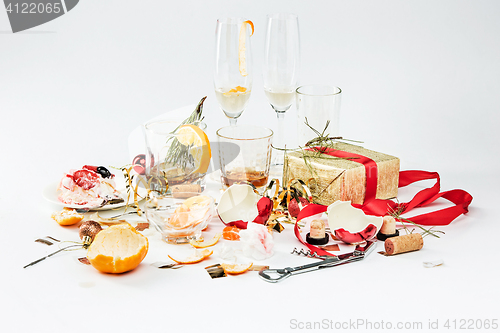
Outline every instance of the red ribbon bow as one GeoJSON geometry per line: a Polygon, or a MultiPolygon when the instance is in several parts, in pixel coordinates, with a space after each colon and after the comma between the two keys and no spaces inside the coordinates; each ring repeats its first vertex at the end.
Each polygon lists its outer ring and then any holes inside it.
{"type": "MultiPolygon", "coordinates": [[[[377,179],[378,172],[376,162],[367,157],[352,153],[324,147],[314,147],[307,150],[313,150],[336,157],[347,158],[355,158],[354,162],[358,162],[364,164],[366,175],[366,185],[365,196],[363,204],[352,204],[352,206],[363,210],[365,214],[372,215],[383,216],[395,210],[399,210],[403,213],[407,212],[417,207],[422,207],[430,204],[439,198],[444,198],[452,202],[454,206],[415,216],[408,218],[408,220],[421,225],[448,225],[457,217],[468,212],[468,208],[473,198],[468,192],[460,189],[456,189],[444,192],[440,192],[440,178],[438,172],[431,172],[415,170],[404,171],[400,171],[398,187],[403,187],[422,180],[436,179],[436,183],[432,187],[421,190],[408,203],[398,204],[392,200],[380,199],[376,199],[377,179]]],[[[312,216],[326,211],[327,206],[311,204],[303,208],[297,218],[297,222],[304,218],[312,216]]],[[[303,241],[296,222],[294,230],[296,236],[300,242],[319,255],[333,255],[328,252],[307,243],[303,241]]]]}

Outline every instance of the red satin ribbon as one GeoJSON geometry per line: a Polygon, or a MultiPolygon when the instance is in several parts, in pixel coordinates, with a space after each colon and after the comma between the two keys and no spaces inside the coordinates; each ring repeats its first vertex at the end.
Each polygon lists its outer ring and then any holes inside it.
{"type": "MultiPolygon", "coordinates": [[[[377,179],[377,166],[374,161],[364,156],[356,154],[324,147],[315,147],[308,150],[313,150],[336,157],[347,158],[352,158],[352,161],[364,164],[366,175],[366,185],[365,198],[363,204],[352,204],[352,206],[362,209],[366,214],[371,215],[383,216],[395,210],[401,209],[403,214],[417,207],[423,207],[433,202],[439,198],[444,198],[454,203],[454,206],[408,218],[408,220],[421,225],[448,225],[457,217],[468,212],[468,208],[473,198],[468,192],[458,189],[442,192],[440,192],[440,178],[437,172],[418,171],[418,170],[401,171],[399,174],[399,182],[398,187],[403,187],[422,180],[436,179],[436,183],[432,187],[421,190],[415,195],[413,199],[406,203],[398,204],[391,200],[376,199],[377,179]]],[[[327,206],[312,204],[305,207],[299,214],[297,218],[297,222],[304,218],[326,211],[327,206]]],[[[302,244],[306,245],[312,252],[316,252],[320,255],[333,255],[328,252],[304,242],[300,234],[297,223],[296,222],[294,231],[296,236],[302,244]]]]}

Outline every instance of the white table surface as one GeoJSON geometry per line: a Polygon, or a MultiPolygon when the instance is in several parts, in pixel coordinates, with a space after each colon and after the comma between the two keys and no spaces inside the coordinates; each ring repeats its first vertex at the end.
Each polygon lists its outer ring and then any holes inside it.
{"type": "MultiPolygon", "coordinates": [[[[496,211],[498,198],[500,74],[499,1],[258,1],[81,1],[71,12],[53,21],[22,33],[12,34],[6,13],[0,8],[0,137],[1,147],[0,236],[0,326],[3,332],[67,332],[110,331],[114,332],[229,331],[289,332],[312,322],[335,323],[363,320],[374,324],[420,322],[424,332],[437,320],[442,331],[455,331],[442,327],[448,318],[458,325],[461,319],[500,320],[499,300],[498,215],[496,211]],[[58,226],[49,216],[56,208],[41,197],[44,186],[59,179],[66,170],[88,164],[121,166],[129,162],[127,137],[139,124],[162,113],[196,102],[206,95],[205,113],[209,136],[214,139],[216,129],[228,123],[216,104],[212,80],[215,23],[218,16],[245,16],[255,22],[254,46],[256,75],[250,105],[238,122],[245,124],[264,124],[275,129],[276,119],[262,92],[261,70],[266,14],[281,10],[299,14],[302,49],[301,83],[328,83],[342,87],[341,135],[365,142],[365,147],[400,157],[403,170],[416,169],[440,172],[443,190],[463,188],[474,196],[469,213],[438,229],[447,232],[441,239],[426,238],[422,251],[387,258],[373,252],[364,262],[296,276],[278,284],[265,283],[254,273],[211,280],[203,267],[220,261],[215,257],[199,265],[175,270],[159,270],[148,264],[167,256],[169,248],[150,235],[152,247],[144,262],[133,272],[120,275],[104,275],[76,260],[82,253],[66,252],[25,270],[22,266],[53,249],[33,241],[47,235],[66,240],[77,240],[77,228],[58,226]],[[442,267],[423,268],[423,261],[444,259],[442,267]]],[[[276,254],[265,263],[278,268],[312,261],[288,254],[298,244],[289,225],[283,234],[276,235],[276,254]]],[[[296,112],[294,106],[286,116],[289,139],[293,142],[296,112]]],[[[214,220],[209,233],[223,228],[214,220]]],[[[356,331],[373,331],[360,325],[356,331]]]]}

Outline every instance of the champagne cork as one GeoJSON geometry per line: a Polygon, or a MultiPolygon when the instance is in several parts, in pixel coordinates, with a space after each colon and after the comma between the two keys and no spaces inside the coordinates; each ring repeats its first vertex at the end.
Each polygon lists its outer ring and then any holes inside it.
{"type": "Polygon", "coordinates": [[[377,239],[381,241],[384,241],[389,238],[399,236],[399,232],[396,228],[396,221],[394,217],[388,215],[383,217],[383,224],[380,230],[377,234],[377,239]]]}
{"type": "Polygon", "coordinates": [[[380,230],[381,233],[387,235],[391,235],[395,233],[396,231],[396,222],[395,218],[389,215],[383,217],[383,224],[380,230]]]}
{"type": "Polygon", "coordinates": [[[314,220],[311,222],[310,231],[310,237],[318,239],[321,239],[325,237],[325,226],[322,220],[314,220]]]}
{"type": "Polygon", "coordinates": [[[201,186],[198,184],[186,184],[184,185],[178,185],[172,186],[172,193],[174,198],[188,198],[192,196],[192,193],[201,193],[201,186]]]}
{"type": "Polygon", "coordinates": [[[423,246],[423,239],[420,233],[414,233],[412,234],[408,234],[406,235],[389,238],[385,240],[385,249],[386,255],[391,255],[408,252],[420,250],[423,246]]]}
{"type": "Polygon", "coordinates": [[[327,244],[329,240],[329,236],[325,231],[325,223],[321,220],[317,219],[312,221],[310,227],[310,231],[306,236],[306,242],[313,245],[322,245],[327,244]]]}

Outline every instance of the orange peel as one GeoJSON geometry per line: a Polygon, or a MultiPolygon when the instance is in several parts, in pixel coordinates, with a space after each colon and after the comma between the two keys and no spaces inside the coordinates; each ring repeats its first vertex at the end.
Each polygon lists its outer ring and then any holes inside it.
{"type": "Polygon", "coordinates": [[[253,263],[245,264],[228,264],[222,263],[221,265],[224,270],[226,274],[230,274],[234,275],[241,274],[249,270],[253,265],[253,263]]]}
{"type": "Polygon", "coordinates": [[[250,26],[252,30],[252,31],[250,35],[251,37],[254,33],[254,23],[252,21],[248,20],[247,20],[245,21],[244,22],[244,23],[250,25],[250,26]]]}
{"type": "Polygon", "coordinates": [[[54,212],[51,216],[59,225],[66,226],[73,225],[83,220],[84,216],[78,213],[73,209],[65,207],[64,207],[62,211],[58,212],[54,212]]]}
{"type": "Polygon", "coordinates": [[[222,235],[221,233],[217,233],[211,240],[203,241],[199,241],[191,240],[190,243],[193,247],[198,248],[204,248],[208,247],[213,246],[218,242],[222,235]]]}
{"type": "Polygon", "coordinates": [[[185,258],[179,259],[181,258],[175,258],[169,255],[168,256],[170,259],[180,264],[191,264],[200,262],[207,258],[213,254],[213,250],[205,249],[201,251],[195,251],[197,252],[193,255],[185,258]]]}
{"type": "Polygon", "coordinates": [[[247,90],[247,88],[239,86],[235,86],[237,87],[231,89],[223,94],[227,96],[232,94],[233,93],[237,94],[240,93],[245,93],[247,90]]]}
{"type": "Polygon", "coordinates": [[[246,25],[250,26],[252,30],[250,36],[252,36],[254,31],[254,25],[252,21],[248,20],[243,22],[240,29],[239,40],[239,45],[238,49],[239,53],[239,70],[241,75],[243,76],[247,76],[248,74],[246,68],[246,59],[245,55],[246,49],[246,25]]]}

